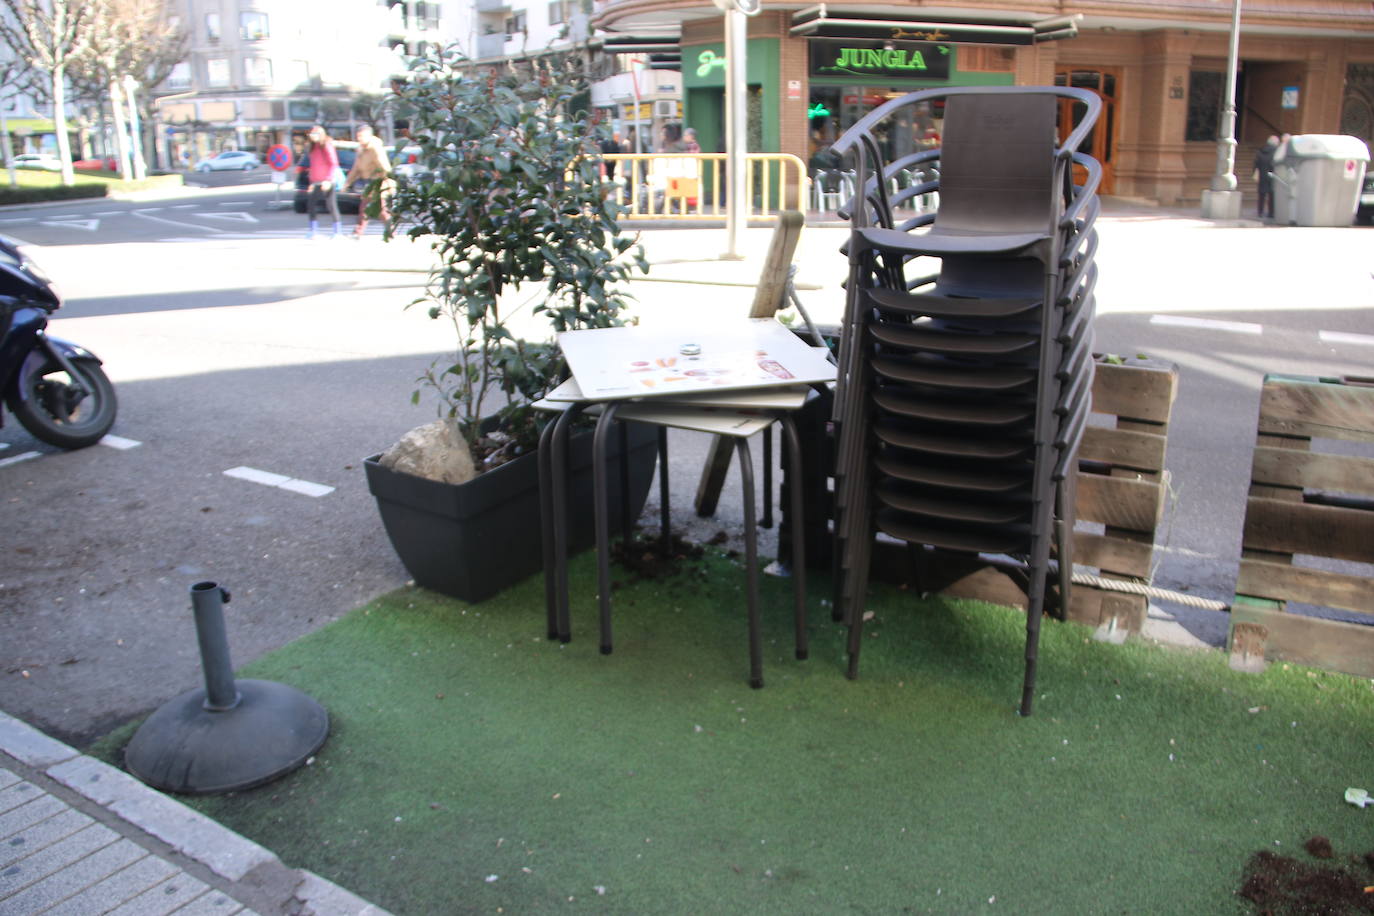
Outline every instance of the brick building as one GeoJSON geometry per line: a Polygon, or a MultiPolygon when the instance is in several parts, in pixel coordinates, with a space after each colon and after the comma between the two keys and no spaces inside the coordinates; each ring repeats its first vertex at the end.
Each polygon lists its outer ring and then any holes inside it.
{"type": "MultiPolygon", "coordinates": [[[[990,0],[966,0],[955,9],[917,0],[898,6],[839,1],[811,7],[768,5],[748,23],[749,149],[792,153],[805,160],[870,109],[891,97],[930,86],[1067,84],[1096,91],[1106,104],[1103,119],[1092,138],[1093,152],[1105,165],[1104,191],[1169,204],[1197,201],[1215,169],[1217,128],[1224,90],[1232,5],[1224,0],[1029,2],[1011,9],[990,0]]],[[[1244,179],[1252,152],[1272,133],[1344,133],[1374,141],[1374,6],[1352,0],[1247,0],[1242,10],[1237,98],[1238,171],[1244,179]]],[[[685,116],[707,151],[724,149],[724,49],[722,16],[712,4],[698,0],[612,0],[598,5],[592,25],[610,34],[676,36],[680,45],[685,116]]],[[[935,139],[941,122],[937,109],[900,126],[889,140],[898,152],[935,139]]]]}

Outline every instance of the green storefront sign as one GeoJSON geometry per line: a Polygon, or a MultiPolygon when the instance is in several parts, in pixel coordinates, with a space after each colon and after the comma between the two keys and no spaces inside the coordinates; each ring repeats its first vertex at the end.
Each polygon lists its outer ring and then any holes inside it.
{"type": "Polygon", "coordinates": [[[920,79],[943,80],[949,77],[951,49],[949,45],[932,42],[875,42],[814,39],[810,41],[810,75],[817,78],[838,77],[887,78],[901,80],[920,79]]]}

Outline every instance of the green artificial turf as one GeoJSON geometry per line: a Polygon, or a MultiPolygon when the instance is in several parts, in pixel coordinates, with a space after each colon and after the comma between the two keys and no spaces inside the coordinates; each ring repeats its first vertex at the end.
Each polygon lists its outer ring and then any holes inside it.
{"type": "Polygon", "coordinates": [[[1246,913],[1235,893],[1247,858],[1261,848],[1297,855],[1308,836],[1326,835],[1341,857],[1374,849],[1374,814],[1343,803],[1347,786],[1374,787],[1374,684],[1277,664],[1259,676],[1231,672],[1222,655],[1093,642],[1082,627],[1046,622],[1035,716],[1018,718],[1024,617],[1006,608],[914,596],[879,584],[872,588],[860,679],[845,680],[843,634],[820,601],[828,583],[813,585],[810,661],[793,660],[788,581],[765,578],[765,689],[749,689],[740,569],[729,558],[709,556],[675,578],[627,584],[616,592],[614,655],[598,654],[592,561],[587,555],[573,563],[573,643],[545,640],[542,580],[537,576],[488,603],[472,607],[414,588],[393,593],[245,668],[240,674],[294,684],[320,700],[332,715],[332,735],[312,765],[261,789],[190,803],[278,853],[289,865],[308,868],[399,914],[589,911],[621,913],[856,913],[1001,911],[1023,913],[1246,913]]]}

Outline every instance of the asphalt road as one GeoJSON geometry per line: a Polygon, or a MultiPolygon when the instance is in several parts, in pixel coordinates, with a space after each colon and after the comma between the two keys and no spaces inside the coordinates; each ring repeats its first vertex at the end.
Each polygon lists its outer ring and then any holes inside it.
{"type": "MultiPolygon", "coordinates": [[[[212,578],[234,593],[227,611],[234,661],[240,664],[298,637],[407,580],[384,535],[360,463],[435,413],[409,404],[417,375],[449,344],[441,326],[404,305],[418,295],[429,252],[404,240],[383,244],[375,221],[363,241],[304,239],[304,217],[272,206],[272,189],[260,184],[189,191],[173,200],[81,203],[0,211],[0,231],[30,243],[67,298],[52,331],[98,352],[119,391],[117,443],[66,454],[37,442],[7,417],[0,444],[0,708],[79,745],[195,684],[200,676],[187,594],[190,584],[212,578]],[[243,468],[282,476],[287,484],[271,486],[243,478],[243,468]]],[[[1374,351],[1374,230],[1221,226],[1153,211],[1119,210],[1103,221],[1098,349],[1175,361],[1182,371],[1168,458],[1176,492],[1156,583],[1229,601],[1234,578],[1260,377],[1266,372],[1369,375],[1374,351]]],[[[718,230],[651,230],[643,237],[656,269],[635,285],[644,317],[687,310],[704,320],[745,310],[768,231],[748,230],[743,244],[752,259],[734,265],[713,260],[723,246],[718,230]],[[661,282],[675,279],[737,282],[733,287],[661,282]]],[[[841,230],[807,229],[797,260],[803,300],[819,321],[838,318],[841,230]]],[[[687,435],[675,442],[674,518],[687,521],[702,440],[687,435]]],[[[1185,633],[1214,645],[1224,632],[1224,616],[1179,613],[1185,633]]],[[[697,534],[738,527],[738,507],[729,501],[697,534]]]]}

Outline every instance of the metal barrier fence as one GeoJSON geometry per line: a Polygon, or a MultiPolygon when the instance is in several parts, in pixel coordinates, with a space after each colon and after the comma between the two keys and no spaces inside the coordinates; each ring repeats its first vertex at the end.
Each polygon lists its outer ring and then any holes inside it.
{"type": "MultiPolygon", "coordinates": [[[[670,154],[637,153],[603,155],[606,165],[616,164],[613,181],[616,200],[629,208],[626,219],[725,219],[727,207],[725,153],[692,153],[670,154]]],[[[795,155],[783,153],[749,153],[746,162],[747,219],[773,219],[784,209],[806,209],[810,182],[803,161],[795,155]]]]}

